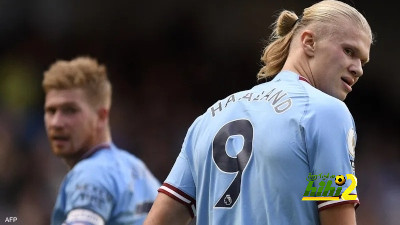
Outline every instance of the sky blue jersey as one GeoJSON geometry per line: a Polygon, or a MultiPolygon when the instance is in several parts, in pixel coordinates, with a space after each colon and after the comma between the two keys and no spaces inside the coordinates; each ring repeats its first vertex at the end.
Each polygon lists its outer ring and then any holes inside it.
{"type": "Polygon", "coordinates": [[[133,155],[116,147],[113,143],[97,146],[89,152],[93,153],[88,157],[78,162],[66,176],[60,188],[52,217],[52,225],[71,224],[75,223],[89,225],[95,224],[120,225],[136,225],[143,224],[145,218],[154,201],[157,194],[157,190],[161,185],[148,169],[142,161],[133,155]]]}
{"type": "MultiPolygon", "coordinates": [[[[213,224],[253,225],[262,224],[295,224],[302,225],[319,224],[318,211],[339,204],[350,203],[357,207],[359,203],[358,199],[349,201],[301,201],[311,177],[320,177],[311,184],[315,191],[322,181],[328,183],[330,178],[330,187],[339,188],[331,176],[338,175],[354,174],[354,152],[356,137],[354,121],[346,105],[341,101],[320,91],[309,84],[305,78],[288,71],[282,71],[272,81],[254,86],[252,89],[233,94],[215,103],[202,115],[197,118],[188,130],[180,153],[170,173],[159,191],[175,199],[188,207],[192,215],[196,217],[197,223],[202,225],[213,224]]],[[[352,182],[346,182],[341,189],[346,190],[352,182]]],[[[351,194],[356,194],[355,188],[351,194]]]]}

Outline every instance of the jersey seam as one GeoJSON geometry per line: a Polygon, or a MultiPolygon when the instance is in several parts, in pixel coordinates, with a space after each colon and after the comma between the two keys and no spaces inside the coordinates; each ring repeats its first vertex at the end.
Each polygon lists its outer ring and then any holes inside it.
{"type": "MultiPolygon", "coordinates": [[[[299,79],[299,84],[307,94],[307,102],[304,108],[303,114],[302,115],[299,121],[299,125],[303,125],[303,126],[299,127],[302,128],[302,127],[304,128],[303,122],[304,122],[304,119],[309,111],[310,94],[309,93],[302,83],[301,83],[299,79]]],[[[304,131],[304,129],[301,129],[300,128],[302,139],[305,149],[307,152],[308,154],[308,148],[304,131]]],[[[307,160],[308,162],[308,157],[307,160]]],[[[309,169],[311,169],[310,167],[309,169]]]]}

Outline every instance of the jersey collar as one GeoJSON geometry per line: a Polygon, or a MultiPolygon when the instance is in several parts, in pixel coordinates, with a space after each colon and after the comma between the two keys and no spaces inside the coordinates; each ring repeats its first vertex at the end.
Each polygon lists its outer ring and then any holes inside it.
{"type": "Polygon", "coordinates": [[[299,80],[301,80],[307,82],[307,83],[311,84],[308,80],[308,79],[300,75],[299,76],[299,80]]]}
{"type": "Polygon", "coordinates": [[[107,142],[106,143],[102,143],[93,147],[82,155],[81,159],[79,161],[83,160],[84,159],[88,158],[98,151],[102,149],[110,149],[111,147],[111,143],[107,142]]]}

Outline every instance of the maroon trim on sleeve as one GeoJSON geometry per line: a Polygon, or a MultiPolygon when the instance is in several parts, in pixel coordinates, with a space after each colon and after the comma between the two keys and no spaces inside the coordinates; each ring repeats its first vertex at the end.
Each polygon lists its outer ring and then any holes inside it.
{"type": "Polygon", "coordinates": [[[185,193],[177,188],[167,183],[163,183],[161,187],[157,191],[165,194],[175,200],[179,202],[187,207],[192,218],[194,217],[195,213],[195,207],[196,203],[195,199],[185,193]]]}

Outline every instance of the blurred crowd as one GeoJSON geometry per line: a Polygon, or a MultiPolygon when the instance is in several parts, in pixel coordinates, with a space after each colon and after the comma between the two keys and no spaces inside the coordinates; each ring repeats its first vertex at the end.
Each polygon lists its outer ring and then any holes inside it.
{"type": "MultiPolygon", "coordinates": [[[[113,104],[111,112],[111,127],[114,141],[117,145],[130,151],[144,161],[161,182],[165,179],[178,154],[186,132],[192,121],[216,101],[235,91],[252,87],[256,82],[256,75],[260,66],[261,51],[270,32],[268,26],[274,20],[273,15],[282,8],[292,9],[299,14],[311,1],[283,1],[279,3],[272,1],[150,1],[96,1],[92,0],[20,1],[5,0],[0,2],[0,223],[10,216],[18,217],[16,224],[48,225],[51,212],[59,186],[68,170],[62,161],[51,154],[43,124],[43,94],[41,83],[43,73],[51,63],[58,59],[70,59],[79,55],[91,55],[106,65],[113,87],[113,104]]],[[[357,189],[361,204],[357,211],[358,223],[372,225],[378,224],[393,225],[400,221],[399,207],[400,193],[400,126],[400,77],[395,74],[393,59],[398,55],[399,49],[387,48],[389,28],[385,29],[386,22],[373,14],[379,12],[379,7],[358,3],[361,12],[365,13],[377,35],[377,43],[371,48],[371,61],[365,68],[364,75],[346,101],[356,123],[358,138],[356,150],[356,174],[359,183],[357,189]],[[384,53],[392,54],[386,58],[382,57],[384,53]]]]}

